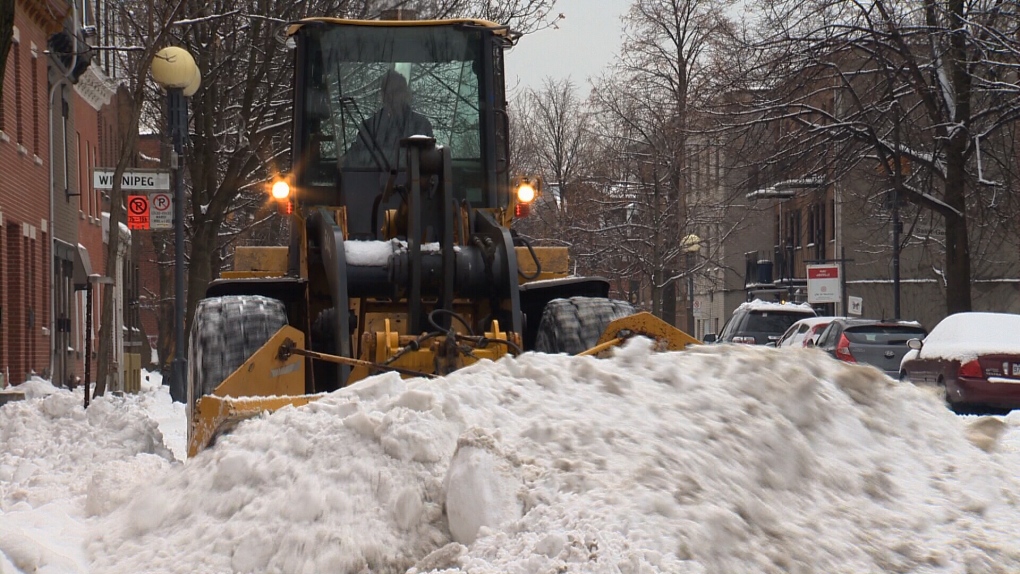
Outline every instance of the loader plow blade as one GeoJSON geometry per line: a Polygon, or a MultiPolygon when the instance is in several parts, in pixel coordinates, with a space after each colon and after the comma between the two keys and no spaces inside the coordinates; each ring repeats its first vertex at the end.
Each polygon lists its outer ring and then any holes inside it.
{"type": "Polygon", "coordinates": [[[190,416],[188,455],[193,456],[244,420],[266,412],[272,412],[289,405],[300,406],[318,399],[321,395],[305,395],[305,358],[299,355],[281,356],[280,350],[286,341],[299,346],[304,346],[304,334],[293,327],[284,326],[215,389],[212,394],[199,397],[190,416]]]}
{"type": "Polygon", "coordinates": [[[619,345],[629,338],[635,336],[643,336],[656,341],[655,349],[661,351],[669,351],[682,350],[692,344],[702,344],[699,340],[647,312],[641,312],[614,320],[605,329],[595,346],[578,355],[596,355],[609,348],[619,345]]]}

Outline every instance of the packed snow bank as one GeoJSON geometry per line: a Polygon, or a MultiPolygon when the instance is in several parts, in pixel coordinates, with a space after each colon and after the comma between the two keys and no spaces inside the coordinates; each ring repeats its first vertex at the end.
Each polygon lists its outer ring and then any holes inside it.
{"type": "Polygon", "coordinates": [[[41,379],[34,379],[17,387],[26,392],[27,400],[3,405],[0,413],[0,573],[35,572],[61,573],[87,571],[83,552],[68,554],[65,539],[77,540],[80,548],[84,533],[81,528],[65,528],[55,540],[48,525],[73,523],[93,513],[105,513],[124,504],[140,478],[163,475],[173,457],[163,444],[163,438],[156,424],[143,412],[133,407],[133,399],[107,397],[94,400],[88,410],[84,409],[82,389],[75,393],[56,388],[41,379]]]}
{"type": "Polygon", "coordinates": [[[983,450],[968,442],[964,423],[925,392],[884,377],[872,368],[840,364],[814,349],[777,350],[747,346],[706,346],[680,353],[652,354],[647,341],[637,340],[607,359],[528,354],[516,360],[480,364],[440,379],[403,381],[395,375],[376,376],[300,409],[289,408],[243,424],[215,446],[136,492],[128,503],[95,522],[87,547],[94,572],[510,572],[1020,572],[1020,509],[1017,454],[996,449],[996,432],[981,432],[983,450]]]}

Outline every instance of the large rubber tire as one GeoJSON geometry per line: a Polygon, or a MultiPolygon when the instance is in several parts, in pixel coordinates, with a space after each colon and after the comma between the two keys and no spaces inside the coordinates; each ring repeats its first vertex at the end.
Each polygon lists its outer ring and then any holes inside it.
{"type": "Polygon", "coordinates": [[[573,297],[568,299],[555,299],[549,302],[544,309],[538,328],[535,344],[535,351],[545,353],[563,353],[574,355],[594,346],[610,322],[621,317],[633,314],[637,311],[629,302],[604,298],[573,297]]]}
{"type": "Polygon", "coordinates": [[[188,404],[192,405],[202,395],[209,394],[263,345],[282,327],[288,323],[286,309],[282,301],[262,296],[225,296],[204,299],[199,302],[191,331],[189,350],[188,404]]]}
{"type": "MultiPolygon", "coordinates": [[[[311,350],[328,354],[336,354],[336,335],[335,330],[336,310],[333,306],[322,311],[314,320],[311,329],[311,350]]],[[[322,360],[313,360],[312,365],[316,392],[331,392],[336,390],[340,387],[337,367],[335,363],[322,360]]]]}

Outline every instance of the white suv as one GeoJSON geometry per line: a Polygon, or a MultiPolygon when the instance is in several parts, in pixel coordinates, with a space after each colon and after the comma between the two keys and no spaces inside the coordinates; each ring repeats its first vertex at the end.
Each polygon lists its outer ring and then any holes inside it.
{"type": "Polygon", "coordinates": [[[755,300],[741,304],[735,309],[730,319],[723,328],[718,338],[718,342],[722,342],[763,345],[776,342],[791,325],[799,320],[818,315],[808,304],[780,303],[755,300]]]}

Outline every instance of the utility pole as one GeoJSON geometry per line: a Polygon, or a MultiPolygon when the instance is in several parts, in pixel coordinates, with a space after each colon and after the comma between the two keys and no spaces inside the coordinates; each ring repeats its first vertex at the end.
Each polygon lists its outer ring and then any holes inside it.
{"type": "Polygon", "coordinates": [[[900,153],[900,116],[898,103],[894,100],[893,111],[895,115],[894,133],[893,170],[893,188],[890,194],[892,218],[892,266],[894,319],[898,320],[901,316],[900,297],[900,235],[902,231],[902,225],[899,216],[900,191],[903,177],[903,171],[902,157],[900,153]]]}

